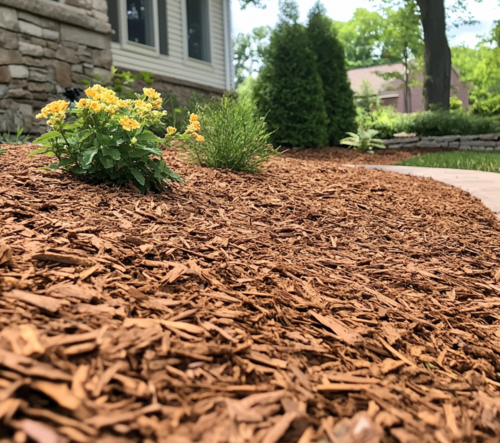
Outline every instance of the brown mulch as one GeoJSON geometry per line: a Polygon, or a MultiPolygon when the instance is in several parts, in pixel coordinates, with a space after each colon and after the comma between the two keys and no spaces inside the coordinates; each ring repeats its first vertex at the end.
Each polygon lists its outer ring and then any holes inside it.
{"type": "Polygon", "coordinates": [[[327,148],[290,149],[284,153],[284,157],[304,160],[325,161],[340,164],[357,164],[392,165],[413,157],[430,153],[441,152],[451,152],[456,150],[454,149],[439,148],[441,149],[431,148],[390,149],[380,150],[373,154],[357,152],[349,149],[337,147],[325,147],[327,148]]]}
{"type": "Polygon", "coordinates": [[[187,181],[161,194],[138,195],[132,190],[82,181],[64,172],[38,169],[51,161],[45,157],[25,158],[30,147],[10,147],[0,158],[0,430],[0,442],[87,442],[91,443],[288,442],[497,442],[500,436],[500,226],[492,214],[466,192],[426,179],[288,158],[272,161],[259,176],[185,165],[172,151],[165,154],[168,164],[187,181]]]}

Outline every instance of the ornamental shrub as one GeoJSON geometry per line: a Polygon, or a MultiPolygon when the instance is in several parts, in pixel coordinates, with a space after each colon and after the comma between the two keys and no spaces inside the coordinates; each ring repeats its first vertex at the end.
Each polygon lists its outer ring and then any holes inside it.
{"type": "Polygon", "coordinates": [[[310,11],[307,32],[312,50],[316,55],[316,63],[318,72],[322,80],[323,86],[325,107],[329,119],[328,132],[329,144],[338,145],[345,133],[355,131],[357,126],[355,121],[356,113],[353,94],[348,77],[344,49],[337,36],[332,20],[326,16],[326,11],[323,5],[317,2],[310,11]]]}
{"type": "MultiPolygon", "coordinates": [[[[144,88],[142,95],[136,95],[136,99],[122,100],[110,89],[95,85],[85,91],[87,97],[72,105],[62,100],[54,102],[43,108],[37,118],[45,118],[52,130],[33,142],[44,146],[29,155],[43,154],[57,157],[58,161],[52,164],[49,169],[63,168],[75,174],[86,175],[102,181],[110,180],[120,185],[133,184],[143,193],[149,190],[162,190],[167,182],[177,182],[182,181],[181,177],[170,170],[163,160],[159,143],[164,141],[147,129],[160,121],[167,111],[160,111],[162,104],[161,94],[152,89],[144,88]]],[[[183,134],[178,134],[176,128],[168,127],[164,142],[169,142],[173,139],[193,139],[200,142],[204,140],[199,134],[200,125],[193,113],[189,126],[183,134]]]]}
{"type": "Polygon", "coordinates": [[[259,172],[259,166],[272,156],[279,154],[269,143],[270,135],[264,117],[257,115],[256,109],[251,102],[240,98],[237,100],[226,94],[222,99],[215,98],[203,105],[199,105],[197,110],[206,138],[205,143],[197,143],[193,140],[183,145],[182,149],[187,153],[190,161],[205,166],[219,168],[226,168],[238,171],[259,172]]]}
{"type": "Polygon", "coordinates": [[[325,146],[328,142],[328,120],[323,97],[323,85],[316,66],[316,57],[310,46],[308,35],[304,26],[297,23],[298,16],[297,5],[293,2],[289,1],[282,4],[280,20],[271,36],[269,45],[265,53],[264,64],[256,83],[253,93],[261,115],[266,117],[269,128],[273,132],[271,139],[274,144],[295,147],[314,147],[325,146]]]}

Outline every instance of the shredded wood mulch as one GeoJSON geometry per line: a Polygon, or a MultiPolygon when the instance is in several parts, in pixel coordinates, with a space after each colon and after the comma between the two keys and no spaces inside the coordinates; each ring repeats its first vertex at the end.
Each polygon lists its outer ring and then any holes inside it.
{"type": "Polygon", "coordinates": [[[142,196],[131,190],[83,181],[64,172],[38,169],[51,161],[45,157],[26,158],[31,147],[9,147],[0,161],[0,442],[162,443],[391,442],[499,442],[500,435],[500,227],[493,214],[466,192],[426,179],[285,158],[270,162],[260,176],[188,166],[172,152],[165,153],[167,163],[187,181],[164,193],[142,196]]]}
{"type": "Polygon", "coordinates": [[[359,165],[364,164],[387,165],[392,165],[413,157],[430,153],[441,152],[452,152],[456,149],[440,148],[419,148],[397,149],[390,149],[380,150],[373,154],[357,152],[349,149],[337,147],[325,147],[327,148],[290,149],[284,153],[284,157],[303,160],[326,161],[331,163],[346,164],[354,164],[359,165]]]}

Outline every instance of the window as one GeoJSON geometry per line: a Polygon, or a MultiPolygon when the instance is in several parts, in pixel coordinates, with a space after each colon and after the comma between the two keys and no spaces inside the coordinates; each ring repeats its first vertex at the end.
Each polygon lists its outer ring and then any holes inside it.
{"type": "Polygon", "coordinates": [[[162,55],[168,55],[167,1],[168,0],[107,0],[109,21],[112,27],[115,32],[111,41],[125,45],[129,42],[136,43],[153,48],[162,55]]]}
{"type": "Polygon", "coordinates": [[[192,58],[209,62],[210,60],[210,49],[208,18],[208,0],[186,0],[188,44],[188,55],[192,58]]]}
{"type": "Polygon", "coordinates": [[[120,41],[119,28],[120,30],[119,21],[119,7],[118,0],[108,0],[108,11],[109,21],[112,27],[115,32],[112,37],[112,41],[119,43],[120,41]]]}
{"type": "Polygon", "coordinates": [[[132,42],[154,47],[155,45],[154,38],[153,9],[152,0],[127,0],[127,13],[128,35],[128,40],[132,42]]]}

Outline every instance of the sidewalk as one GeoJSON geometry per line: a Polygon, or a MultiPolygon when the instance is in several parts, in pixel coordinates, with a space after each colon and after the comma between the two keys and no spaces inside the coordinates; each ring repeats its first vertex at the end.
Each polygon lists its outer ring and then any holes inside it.
{"type": "Polygon", "coordinates": [[[471,170],[450,169],[404,166],[366,165],[362,166],[369,169],[374,169],[424,177],[428,177],[441,182],[463,189],[478,198],[500,218],[500,174],[496,173],[471,170]]]}

